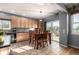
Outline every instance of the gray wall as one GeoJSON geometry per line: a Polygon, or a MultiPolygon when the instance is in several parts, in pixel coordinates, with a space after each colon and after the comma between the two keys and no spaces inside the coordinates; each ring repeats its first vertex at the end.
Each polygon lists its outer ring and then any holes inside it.
{"type": "Polygon", "coordinates": [[[70,41],[68,43],[70,44],[68,45],[76,48],[79,48],[79,35],[73,34],[71,32],[71,28],[72,24],[71,21],[72,23],[71,15],[69,15],[69,37],[68,41],[70,41]]]}
{"type": "Polygon", "coordinates": [[[68,30],[67,25],[67,13],[61,12],[59,13],[59,17],[60,25],[59,23],[60,27],[60,43],[61,43],[66,46],[68,46],[68,32],[67,28],[68,30]]]}
{"type": "Polygon", "coordinates": [[[46,22],[50,21],[59,20],[60,22],[60,40],[59,38],[60,42],[61,43],[66,46],[70,46],[75,48],[79,48],[79,35],[72,34],[71,31],[71,25],[72,27],[71,21],[72,23],[71,15],[63,12],[61,12],[57,15],[51,16],[43,20],[46,22]]]}
{"type": "Polygon", "coordinates": [[[10,15],[9,14],[1,13],[0,14],[0,18],[6,19],[10,19],[10,15]]]}
{"type": "Polygon", "coordinates": [[[69,41],[69,45],[76,48],[79,48],[79,35],[77,35],[71,34],[69,41]]]}
{"type": "Polygon", "coordinates": [[[63,12],[59,12],[59,14],[51,16],[43,20],[47,22],[50,21],[59,20],[60,24],[59,22],[60,28],[60,35],[59,42],[64,45],[67,46],[68,44],[68,39],[67,41],[68,36],[67,38],[68,34],[68,32],[67,28],[68,30],[67,25],[67,13],[63,12]]]}

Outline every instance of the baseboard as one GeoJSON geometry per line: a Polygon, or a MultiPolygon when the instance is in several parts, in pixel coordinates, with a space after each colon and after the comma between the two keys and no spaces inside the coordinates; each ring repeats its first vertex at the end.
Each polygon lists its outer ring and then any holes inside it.
{"type": "Polygon", "coordinates": [[[59,43],[60,43],[60,45],[64,47],[68,47],[68,46],[61,43],[57,41],[53,40],[52,41],[59,43]]]}
{"type": "Polygon", "coordinates": [[[9,45],[4,45],[6,46],[1,46],[0,48],[3,48],[11,46],[9,45]]]}
{"type": "Polygon", "coordinates": [[[75,48],[79,49],[79,47],[69,44],[69,46],[75,48]]]}
{"type": "Polygon", "coordinates": [[[58,42],[60,41],[53,40],[52,41],[60,43],[58,42]]]}
{"type": "Polygon", "coordinates": [[[64,47],[68,47],[68,46],[60,43],[60,45],[64,47]]]}

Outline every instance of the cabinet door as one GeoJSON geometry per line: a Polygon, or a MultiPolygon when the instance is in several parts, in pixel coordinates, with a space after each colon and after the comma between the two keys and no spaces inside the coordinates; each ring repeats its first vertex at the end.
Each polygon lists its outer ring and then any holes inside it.
{"type": "Polygon", "coordinates": [[[16,28],[17,26],[17,20],[16,22],[17,18],[16,16],[11,16],[11,24],[12,28],[16,28]]]}
{"type": "Polygon", "coordinates": [[[24,18],[23,17],[24,22],[23,26],[24,24],[24,28],[28,28],[28,19],[24,18]]]}
{"type": "Polygon", "coordinates": [[[29,20],[25,18],[25,28],[29,28],[29,20]]]}
{"type": "Polygon", "coordinates": [[[33,22],[33,28],[37,28],[37,21],[35,19],[33,22]]]}
{"type": "Polygon", "coordinates": [[[22,27],[20,26],[21,22],[20,24],[21,20],[20,22],[21,18],[19,17],[18,16],[16,21],[17,23],[17,28],[18,28],[22,27]]]}
{"type": "Polygon", "coordinates": [[[24,22],[24,18],[21,18],[21,28],[24,28],[25,25],[24,24],[25,20],[24,22]]]}
{"type": "Polygon", "coordinates": [[[33,21],[34,20],[30,19],[30,28],[33,28],[33,21]]]}
{"type": "Polygon", "coordinates": [[[31,22],[33,23],[32,26],[34,29],[34,20],[31,22]]]}
{"type": "Polygon", "coordinates": [[[23,23],[22,25],[23,21],[21,17],[20,24],[21,29],[23,25],[23,23]]]}
{"type": "Polygon", "coordinates": [[[28,25],[29,23],[29,28],[31,28],[31,20],[29,18],[28,25]]]}
{"type": "Polygon", "coordinates": [[[41,23],[42,22],[38,21],[38,28],[41,28],[41,23]]]}
{"type": "Polygon", "coordinates": [[[29,33],[17,33],[16,40],[18,42],[26,40],[28,40],[29,37],[29,33]]]}

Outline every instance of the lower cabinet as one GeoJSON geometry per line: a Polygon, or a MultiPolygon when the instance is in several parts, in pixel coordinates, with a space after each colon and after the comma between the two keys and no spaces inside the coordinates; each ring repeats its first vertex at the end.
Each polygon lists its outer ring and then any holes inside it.
{"type": "Polygon", "coordinates": [[[16,36],[16,42],[24,41],[29,39],[29,33],[17,33],[16,36]]]}

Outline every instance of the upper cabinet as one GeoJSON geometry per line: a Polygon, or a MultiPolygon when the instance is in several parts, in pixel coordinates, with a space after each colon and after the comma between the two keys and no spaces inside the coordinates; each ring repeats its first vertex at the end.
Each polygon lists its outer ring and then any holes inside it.
{"type": "Polygon", "coordinates": [[[38,24],[36,20],[34,20],[33,23],[33,28],[37,28],[38,26],[38,24]]]}
{"type": "Polygon", "coordinates": [[[15,26],[16,28],[16,24],[19,29],[21,25],[20,23],[22,22],[20,20],[22,19],[19,17],[17,17],[16,20],[17,20],[15,26]]]}
{"type": "Polygon", "coordinates": [[[21,26],[21,18],[20,17],[12,16],[11,17],[11,27],[13,28],[17,28],[15,27],[20,28],[21,26]]]}
{"type": "Polygon", "coordinates": [[[21,18],[20,23],[21,26],[19,27],[24,28],[25,26],[25,22],[24,24],[25,20],[24,18],[21,18]]]}
{"type": "Polygon", "coordinates": [[[15,23],[17,23],[16,20],[17,20],[15,16],[11,16],[11,27],[14,28],[15,28],[17,24],[15,23]]]}
{"type": "Polygon", "coordinates": [[[12,16],[11,17],[11,24],[12,28],[37,28],[38,26],[37,20],[30,19],[22,17],[12,16]]]}
{"type": "Polygon", "coordinates": [[[25,28],[29,28],[29,20],[25,18],[25,28]]]}

